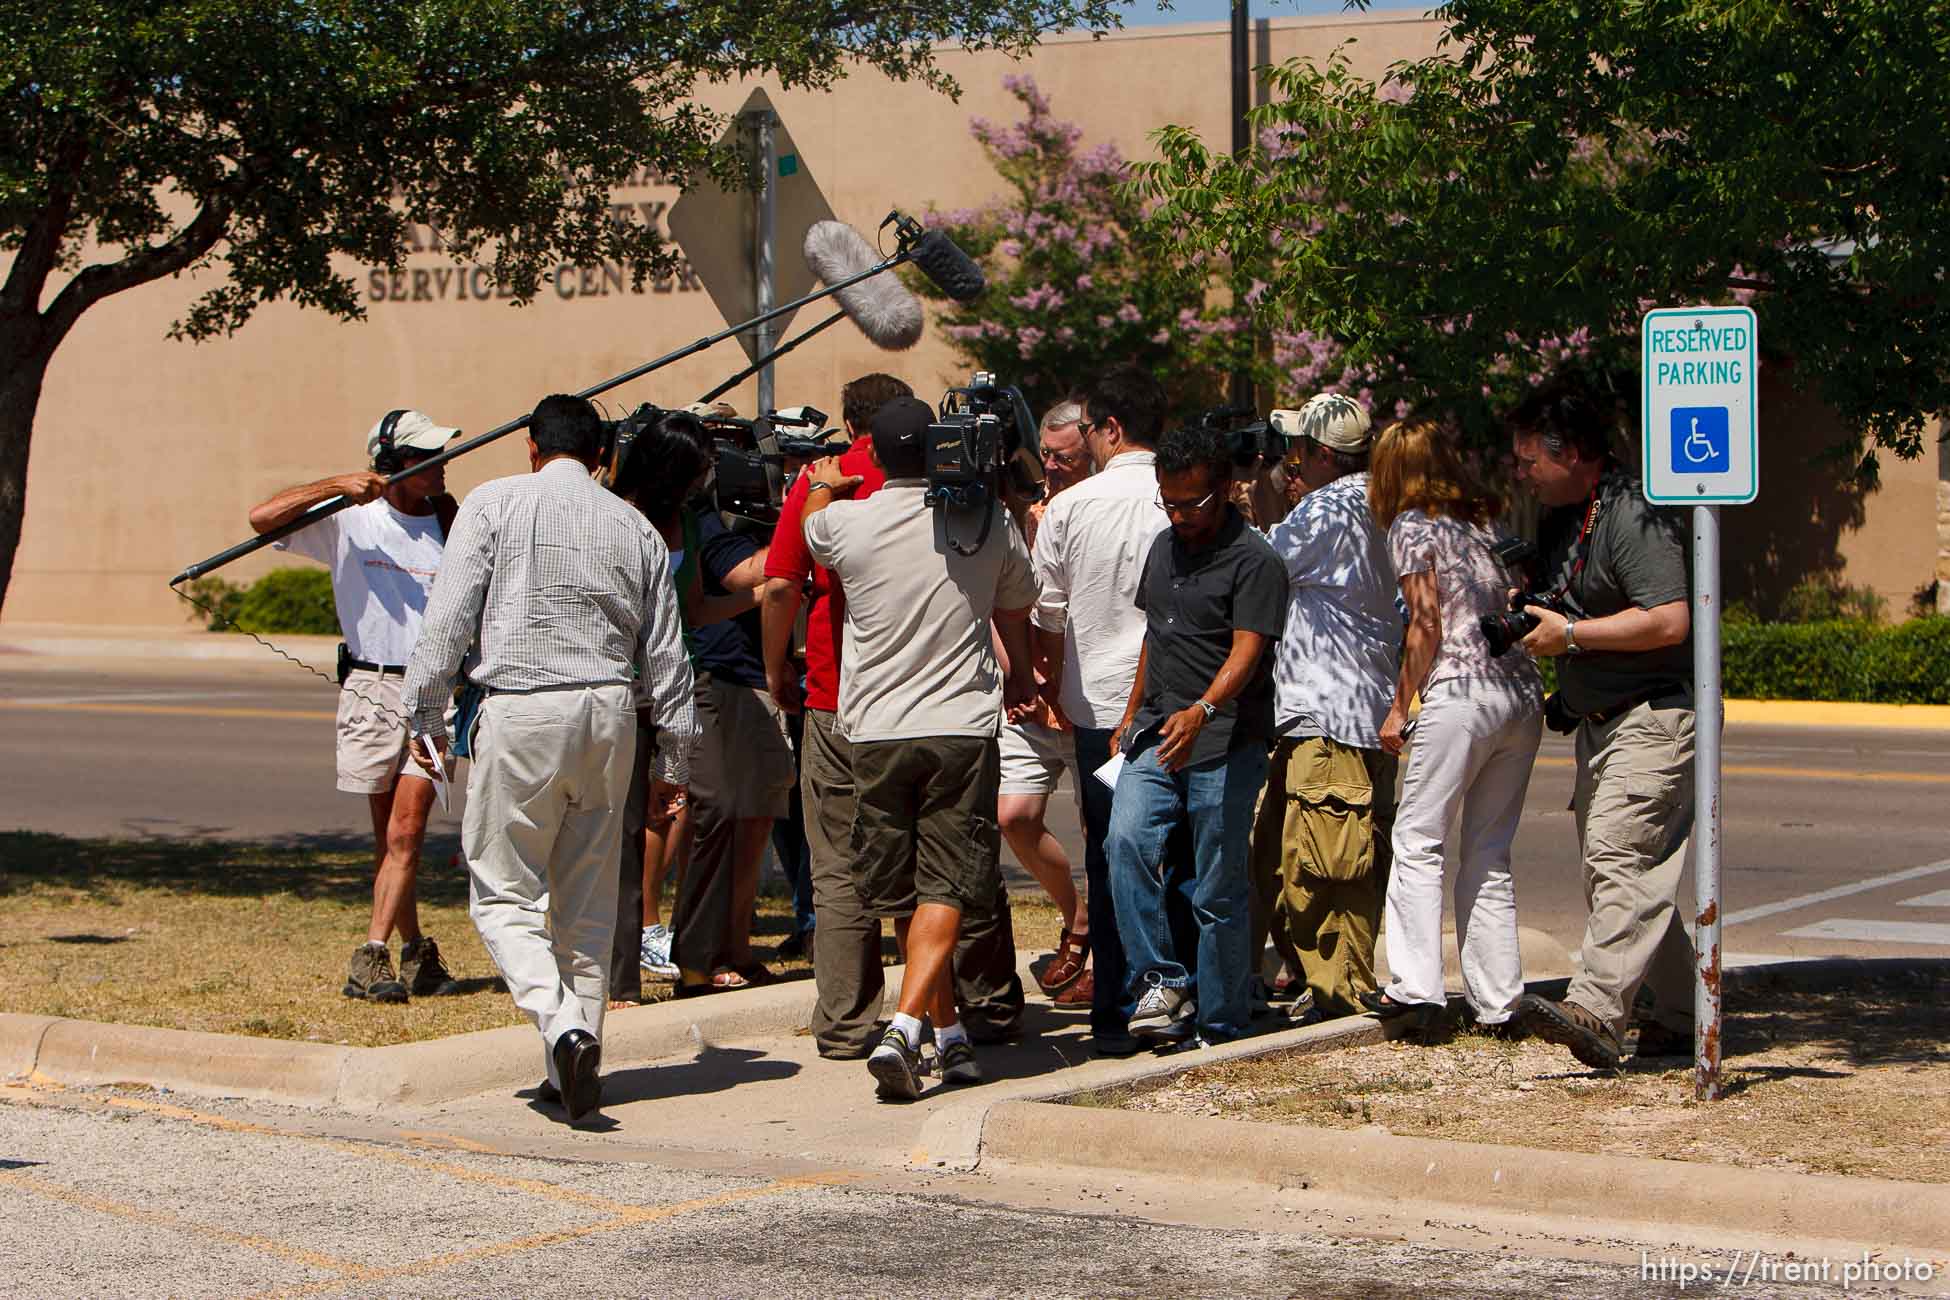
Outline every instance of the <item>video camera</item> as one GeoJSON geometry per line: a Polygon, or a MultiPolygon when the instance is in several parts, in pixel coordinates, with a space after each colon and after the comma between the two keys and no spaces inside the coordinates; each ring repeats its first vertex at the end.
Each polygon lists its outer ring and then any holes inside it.
{"type": "Polygon", "coordinates": [[[1243,476],[1254,473],[1263,462],[1278,462],[1284,454],[1283,440],[1253,408],[1244,406],[1228,406],[1210,409],[1199,417],[1199,428],[1220,432],[1226,438],[1236,472],[1243,476]]]}
{"type": "Polygon", "coordinates": [[[785,471],[787,461],[808,461],[832,454],[841,449],[832,440],[838,429],[826,427],[826,414],[808,405],[774,411],[753,420],[724,417],[707,418],[706,423],[715,436],[715,504],[730,522],[769,528],[778,522],[789,481],[785,471]]]}
{"type": "Polygon", "coordinates": [[[1039,428],[1018,388],[998,386],[990,372],[976,372],[968,386],[948,389],[939,407],[939,417],[927,431],[925,504],[944,513],[944,530],[950,545],[961,555],[974,555],[986,542],[994,519],[992,505],[1005,491],[1021,500],[1036,501],[1043,497],[1039,428]],[[966,541],[971,527],[976,532],[973,542],[966,541]]]}

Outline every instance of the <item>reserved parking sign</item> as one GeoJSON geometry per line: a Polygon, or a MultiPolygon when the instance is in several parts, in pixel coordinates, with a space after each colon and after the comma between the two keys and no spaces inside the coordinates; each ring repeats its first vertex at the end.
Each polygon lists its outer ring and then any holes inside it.
{"type": "Polygon", "coordinates": [[[1643,407],[1643,490],[1647,500],[1661,505],[1744,504],[1756,499],[1758,481],[1756,374],[1757,354],[1754,312],[1744,306],[1656,309],[1644,315],[1642,327],[1643,407]]]}

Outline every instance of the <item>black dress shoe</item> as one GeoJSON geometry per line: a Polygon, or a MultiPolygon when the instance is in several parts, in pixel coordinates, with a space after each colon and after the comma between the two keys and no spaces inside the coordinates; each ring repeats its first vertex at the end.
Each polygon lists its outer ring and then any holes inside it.
{"type": "Polygon", "coordinates": [[[599,1041],[587,1031],[576,1029],[563,1033],[553,1046],[552,1053],[564,1108],[572,1124],[597,1109],[600,1104],[600,1082],[599,1075],[601,1052],[599,1041]]]}

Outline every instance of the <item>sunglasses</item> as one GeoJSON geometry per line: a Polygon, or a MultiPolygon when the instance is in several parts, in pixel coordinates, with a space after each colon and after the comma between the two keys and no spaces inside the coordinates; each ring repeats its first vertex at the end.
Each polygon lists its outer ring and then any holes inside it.
{"type": "Polygon", "coordinates": [[[1219,494],[1216,490],[1194,502],[1188,503],[1167,501],[1160,492],[1155,498],[1157,506],[1169,516],[1187,516],[1194,515],[1204,510],[1216,500],[1219,494]]]}

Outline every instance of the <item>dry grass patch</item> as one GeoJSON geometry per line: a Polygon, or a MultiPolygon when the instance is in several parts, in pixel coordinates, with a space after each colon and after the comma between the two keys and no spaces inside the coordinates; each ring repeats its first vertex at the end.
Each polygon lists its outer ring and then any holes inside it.
{"type": "MultiPolygon", "coordinates": [[[[451,864],[452,839],[431,841],[421,870],[419,907],[422,930],[436,939],[463,992],[388,1006],[345,999],[340,992],[348,959],[365,934],[371,903],[371,848],[348,836],[275,843],[86,840],[32,833],[3,833],[0,847],[0,1011],[360,1046],[383,1046],[526,1022],[495,982],[493,968],[466,912],[466,872],[451,864]]],[[[806,961],[779,961],[773,948],[790,930],[791,900],[770,891],[761,898],[754,932],[759,958],[785,977],[810,977],[806,961]]],[[[1018,900],[1014,912],[1018,944],[1052,947],[1060,927],[1055,909],[1039,898],[1018,900]]],[[[672,997],[670,984],[645,978],[646,1000],[672,997]]],[[[890,931],[886,959],[896,961],[890,931]]]]}
{"type": "Polygon", "coordinates": [[[1717,1103],[1695,1103],[1691,1060],[1629,1061],[1621,1076],[1608,1077],[1586,1070],[1561,1049],[1533,1040],[1514,1044],[1467,1032],[1430,1046],[1398,1042],[1309,1056],[1285,1055],[1192,1070],[1157,1088],[1097,1100],[1125,1108],[1336,1128],[1376,1125],[1401,1135],[1935,1183],[1950,1182],[1950,971],[1941,963],[1920,964],[1911,972],[1850,978],[1844,985],[1813,992],[1775,985],[1750,985],[1729,995],[1725,1059],[1727,1096],[1717,1103]]]}

